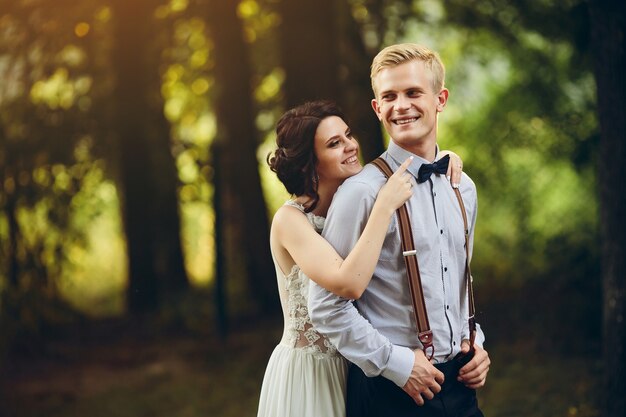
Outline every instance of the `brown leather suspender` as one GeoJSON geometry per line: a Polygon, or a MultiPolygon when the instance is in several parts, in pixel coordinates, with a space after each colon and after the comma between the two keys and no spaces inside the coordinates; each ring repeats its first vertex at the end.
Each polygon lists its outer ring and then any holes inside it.
{"type": "Polygon", "coordinates": [[[465,270],[464,274],[467,286],[468,302],[468,315],[470,349],[473,350],[476,333],[475,310],[473,287],[473,278],[471,274],[469,250],[469,230],[466,212],[463,200],[460,192],[458,188],[453,188],[454,191],[460,206],[464,224],[465,249],[466,253],[465,264],[465,270]]]}
{"type": "MultiPolygon", "coordinates": [[[[431,360],[434,355],[433,335],[429,323],[423,293],[420,274],[417,259],[417,255],[414,243],[411,225],[406,204],[404,204],[397,211],[400,229],[402,247],[411,295],[415,318],[417,325],[418,337],[423,346],[423,350],[427,358],[431,360]]],[[[464,229],[466,256],[465,265],[465,277],[467,285],[469,316],[470,348],[473,349],[474,342],[476,333],[474,299],[471,273],[469,265],[469,231],[466,213],[462,198],[459,190],[455,187],[454,191],[459,203],[464,223],[464,229]]],[[[394,173],[386,161],[380,157],[371,162],[388,178],[394,173]]]]}

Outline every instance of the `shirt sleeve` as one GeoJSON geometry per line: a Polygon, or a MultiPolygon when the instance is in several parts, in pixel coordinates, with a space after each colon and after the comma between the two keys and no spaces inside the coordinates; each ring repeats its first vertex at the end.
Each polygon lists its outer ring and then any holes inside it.
{"type": "MultiPolygon", "coordinates": [[[[414,361],[414,354],[411,349],[393,344],[370,324],[357,310],[352,301],[335,295],[311,281],[308,303],[310,318],[317,330],[326,335],[344,357],[361,368],[366,375],[371,377],[381,375],[390,380],[400,387],[404,386],[410,375],[414,361]]],[[[365,225],[374,203],[377,191],[370,185],[354,181],[350,181],[342,186],[335,195],[325,225],[323,235],[335,248],[344,259],[356,243],[365,225]]]]}

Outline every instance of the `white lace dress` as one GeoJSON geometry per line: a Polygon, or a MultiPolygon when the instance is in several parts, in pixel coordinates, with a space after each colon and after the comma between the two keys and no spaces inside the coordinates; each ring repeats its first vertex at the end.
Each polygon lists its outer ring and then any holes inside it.
{"type": "MultiPolygon", "coordinates": [[[[327,339],[313,328],[309,317],[307,304],[309,283],[309,278],[303,274],[298,266],[294,265],[289,274],[285,276],[274,259],[279,286],[285,291],[280,291],[285,319],[285,328],[281,342],[274,350],[268,362],[261,390],[258,413],[258,417],[345,417],[345,398],[347,371],[347,362],[327,339]]],[[[319,233],[323,227],[324,218],[307,213],[309,221],[319,233]]],[[[297,208],[304,212],[302,206],[289,200],[286,204],[297,208]]]]}

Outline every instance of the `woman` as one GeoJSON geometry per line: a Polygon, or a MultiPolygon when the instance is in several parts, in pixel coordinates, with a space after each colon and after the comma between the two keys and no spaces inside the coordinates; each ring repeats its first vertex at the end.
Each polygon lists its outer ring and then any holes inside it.
{"type": "MultiPolygon", "coordinates": [[[[325,337],[315,331],[310,322],[307,305],[309,279],[345,298],[358,299],[368,284],[375,267],[392,215],[411,196],[412,176],[405,172],[411,161],[407,159],[380,190],[366,226],[357,244],[345,260],[319,235],[334,193],[345,179],[359,172],[362,168],[358,159],[358,144],[352,135],[339,108],[331,102],[319,101],[304,104],[286,112],[277,123],[277,149],[267,162],[287,189],[295,198],[286,202],[275,214],[271,227],[270,244],[275,265],[285,326],[281,341],[272,354],[267,367],[261,391],[258,417],[339,417],[345,415],[345,384],[347,373],[347,363],[325,337]]],[[[459,183],[461,172],[453,172],[453,183],[459,183]]],[[[452,163],[448,166],[457,166],[461,163],[452,163]]]]}

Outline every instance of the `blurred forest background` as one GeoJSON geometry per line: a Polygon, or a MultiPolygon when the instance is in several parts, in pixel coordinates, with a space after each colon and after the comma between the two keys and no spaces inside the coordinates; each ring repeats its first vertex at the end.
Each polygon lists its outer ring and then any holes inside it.
{"type": "Polygon", "coordinates": [[[274,125],[284,110],[309,98],[331,98],[341,103],[361,144],[364,163],[383,151],[386,140],[370,107],[369,66],[374,55],[385,45],[403,41],[422,43],[438,51],[446,65],[450,101],[440,117],[440,146],[460,154],[479,191],[479,216],[473,262],[477,307],[493,363],[487,385],[479,394],[486,416],[624,416],[624,293],[625,264],[624,13],[617,1],[537,0],[0,0],[0,416],[254,416],[265,364],[282,331],[274,270],[269,252],[268,225],[274,211],[288,196],[267,167],[264,159],[274,145],[274,125]]]}

